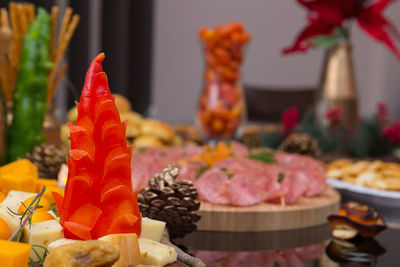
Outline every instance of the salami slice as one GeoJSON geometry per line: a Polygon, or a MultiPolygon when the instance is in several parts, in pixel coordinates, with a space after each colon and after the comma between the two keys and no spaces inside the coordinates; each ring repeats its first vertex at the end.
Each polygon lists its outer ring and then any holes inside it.
{"type": "Polygon", "coordinates": [[[255,205],[262,202],[266,200],[268,193],[267,189],[269,184],[269,179],[265,175],[261,175],[258,173],[250,173],[245,174],[236,174],[232,177],[230,179],[229,195],[231,204],[237,206],[246,206],[255,205]]]}
{"type": "Polygon", "coordinates": [[[214,204],[226,205],[230,203],[229,194],[229,190],[228,192],[230,182],[227,176],[226,172],[219,170],[208,170],[195,181],[195,187],[197,188],[200,198],[214,204]]]}

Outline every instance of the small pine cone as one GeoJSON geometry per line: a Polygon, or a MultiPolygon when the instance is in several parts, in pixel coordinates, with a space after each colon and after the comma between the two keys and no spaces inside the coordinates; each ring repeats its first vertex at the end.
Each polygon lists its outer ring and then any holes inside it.
{"type": "Polygon", "coordinates": [[[34,148],[32,153],[27,153],[26,158],[33,162],[37,166],[39,173],[39,177],[44,178],[57,179],[58,173],[64,160],[63,152],[54,145],[50,144],[43,144],[34,148]]]}
{"type": "Polygon", "coordinates": [[[318,141],[312,138],[309,134],[303,133],[293,133],[284,139],[279,148],[279,150],[284,151],[290,153],[294,153],[311,156],[314,157],[318,157],[321,153],[321,152],[318,145],[318,141]]]}
{"type": "Polygon", "coordinates": [[[196,223],[202,218],[195,212],[200,208],[200,203],[197,201],[198,195],[197,191],[193,185],[192,182],[184,180],[176,180],[178,173],[178,167],[174,166],[169,166],[160,173],[153,176],[149,181],[150,188],[142,190],[138,195],[138,203],[143,217],[147,217],[161,221],[165,221],[171,238],[180,237],[197,229],[196,223]]]}

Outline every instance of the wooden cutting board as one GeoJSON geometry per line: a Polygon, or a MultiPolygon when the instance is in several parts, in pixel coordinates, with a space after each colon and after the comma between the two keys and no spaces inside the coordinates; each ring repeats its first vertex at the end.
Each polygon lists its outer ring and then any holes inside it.
{"type": "Polygon", "coordinates": [[[327,222],[327,216],[338,211],[339,207],[340,197],[339,193],[334,189],[330,187],[320,196],[310,198],[304,197],[300,198],[295,204],[283,206],[279,204],[263,203],[255,206],[245,207],[240,207],[216,205],[206,202],[201,202],[199,213],[202,217],[198,224],[198,230],[211,231],[228,231],[247,232],[270,231],[299,229],[323,224],[327,222]]]}

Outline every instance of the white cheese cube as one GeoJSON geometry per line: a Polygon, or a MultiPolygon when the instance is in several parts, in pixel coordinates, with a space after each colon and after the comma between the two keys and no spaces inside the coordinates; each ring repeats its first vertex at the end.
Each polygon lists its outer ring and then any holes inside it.
{"type": "Polygon", "coordinates": [[[64,238],[63,229],[61,225],[55,220],[50,220],[41,222],[33,223],[32,222],[31,226],[27,225],[24,228],[25,234],[25,238],[26,242],[33,246],[30,255],[30,257],[35,261],[39,259],[34,251],[34,248],[39,255],[43,255],[45,251],[42,247],[47,247],[50,243],[62,238],[64,238]]]}
{"type": "Polygon", "coordinates": [[[81,242],[80,240],[76,240],[64,238],[60,238],[62,239],[59,239],[50,243],[47,247],[47,248],[49,251],[50,252],[56,248],[63,245],[72,244],[79,242],[81,242]]]}
{"type": "Polygon", "coordinates": [[[20,216],[15,215],[5,207],[0,206],[0,217],[8,226],[10,230],[10,233],[13,234],[19,228],[20,224],[20,216]]]}
{"type": "Polygon", "coordinates": [[[162,234],[165,228],[166,224],[165,222],[152,219],[145,217],[142,220],[141,237],[149,239],[155,241],[159,242],[161,240],[162,234]]]}
{"type": "Polygon", "coordinates": [[[117,262],[114,263],[112,267],[123,267],[133,265],[138,265],[141,261],[137,236],[136,234],[132,233],[128,233],[126,234],[112,234],[102,237],[97,240],[101,241],[110,242],[116,244],[120,249],[120,256],[117,262]]]}
{"type": "Polygon", "coordinates": [[[143,238],[139,238],[138,243],[139,241],[140,255],[142,264],[155,265],[164,266],[171,263],[175,262],[177,259],[177,254],[174,248],[169,246],[149,239],[143,238]]]}
{"type": "Polygon", "coordinates": [[[20,191],[11,190],[13,191],[10,191],[5,199],[0,204],[1,207],[8,208],[15,212],[17,212],[22,202],[30,197],[35,196],[37,194],[20,191]]]}

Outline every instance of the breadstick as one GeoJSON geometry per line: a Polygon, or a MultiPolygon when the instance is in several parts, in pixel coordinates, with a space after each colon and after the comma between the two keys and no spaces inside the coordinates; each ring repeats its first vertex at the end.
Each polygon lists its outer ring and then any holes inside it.
{"type": "Polygon", "coordinates": [[[16,8],[17,12],[17,17],[20,23],[19,22],[20,30],[21,34],[24,35],[27,33],[28,27],[28,22],[23,5],[21,4],[17,4],[16,8]]]}
{"type": "Polygon", "coordinates": [[[16,10],[16,4],[12,2],[11,2],[9,6],[11,22],[13,32],[13,36],[14,40],[11,48],[10,49],[10,55],[11,63],[13,66],[17,66],[18,64],[17,52],[18,50],[18,40],[20,35],[19,31],[17,15],[16,10]]]}
{"type": "Polygon", "coordinates": [[[26,13],[28,18],[29,24],[33,22],[35,19],[35,6],[33,4],[29,4],[25,3],[24,6],[25,4],[26,13]]]}
{"type": "Polygon", "coordinates": [[[58,88],[59,84],[60,84],[61,80],[65,73],[67,69],[67,65],[65,64],[64,63],[57,75],[55,79],[53,84],[50,86],[51,90],[48,90],[47,95],[47,101],[50,102],[54,96],[57,88],[58,88]]]}
{"type": "Polygon", "coordinates": [[[72,8],[68,7],[65,12],[62,23],[61,29],[59,33],[59,38],[57,44],[57,46],[59,46],[61,42],[64,37],[64,35],[67,30],[72,14],[73,11],[72,8]]]}
{"type": "Polygon", "coordinates": [[[54,6],[53,5],[51,12],[51,29],[50,48],[50,53],[51,59],[54,63],[55,57],[55,53],[56,37],[56,33],[58,14],[59,10],[58,7],[54,6]]]}
{"type": "Polygon", "coordinates": [[[1,26],[3,27],[10,28],[8,14],[7,10],[5,8],[1,8],[1,12],[0,10],[1,16],[1,26]]]}
{"type": "Polygon", "coordinates": [[[56,89],[53,86],[56,73],[58,69],[60,63],[67,47],[79,22],[80,18],[80,16],[78,15],[74,15],[71,22],[63,36],[60,36],[59,41],[57,45],[57,48],[53,67],[49,74],[48,91],[48,97],[50,93],[50,95],[54,95],[54,92],[51,91],[56,89]]]}

